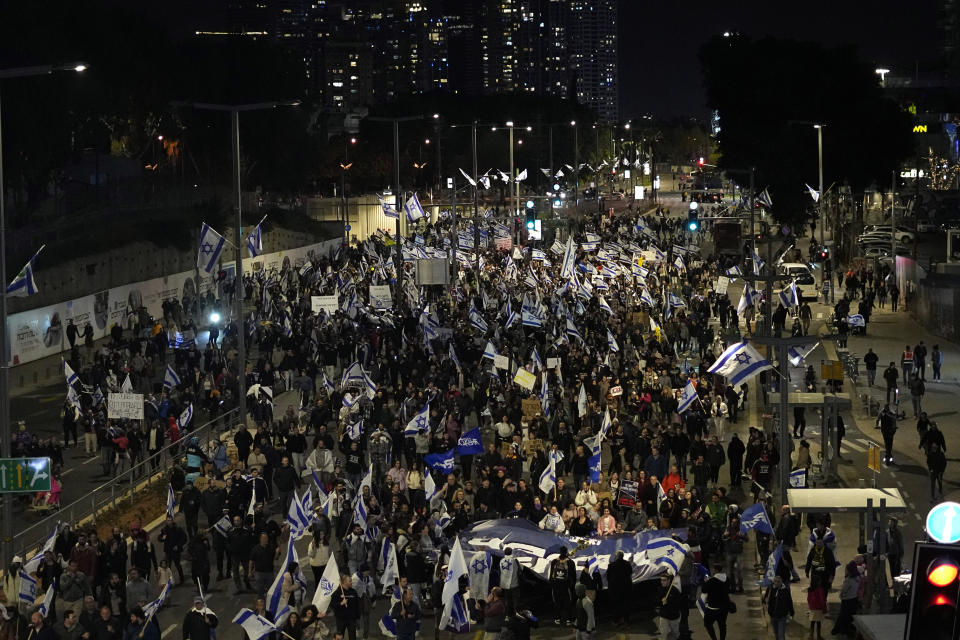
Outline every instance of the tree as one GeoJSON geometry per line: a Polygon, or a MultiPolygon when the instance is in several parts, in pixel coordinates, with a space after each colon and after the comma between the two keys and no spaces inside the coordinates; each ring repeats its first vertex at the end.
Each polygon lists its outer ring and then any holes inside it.
{"type": "Polygon", "coordinates": [[[811,203],[803,183],[817,184],[817,133],[811,124],[823,122],[823,157],[825,186],[847,182],[858,195],[874,181],[884,182],[912,152],[909,116],[884,94],[871,65],[859,59],[854,47],[828,48],[815,44],[769,38],[754,41],[740,35],[710,39],[699,52],[709,108],[719,112],[721,130],[718,136],[721,169],[736,171],[755,166],[758,190],[768,186],[774,202],[773,215],[784,224],[802,222],[804,208],[811,203]]]}

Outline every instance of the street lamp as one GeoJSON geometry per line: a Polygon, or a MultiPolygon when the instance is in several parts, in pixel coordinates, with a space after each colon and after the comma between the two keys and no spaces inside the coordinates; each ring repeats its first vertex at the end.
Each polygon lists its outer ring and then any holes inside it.
{"type": "MultiPolygon", "coordinates": [[[[7,295],[8,277],[6,269],[6,237],[5,192],[3,168],[2,117],[2,99],[0,99],[0,286],[0,327],[3,331],[3,337],[0,341],[0,455],[12,456],[9,393],[10,342],[8,328],[8,307],[7,295]]],[[[5,69],[0,70],[0,80],[46,75],[59,71],[84,72],[88,67],[83,61],[60,65],[45,65],[5,69]]],[[[2,538],[0,542],[3,558],[9,561],[12,556],[12,538],[14,521],[12,511],[13,499],[9,493],[2,499],[2,538]]]]}
{"type": "MultiPolygon", "coordinates": [[[[822,248],[824,245],[824,233],[825,219],[823,211],[824,194],[823,163],[823,145],[822,132],[825,125],[818,123],[813,125],[817,131],[818,143],[818,177],[819,181],[818,192],[818,207],[820,230],[820,242],[822,248]]],[[[836,244],[836,237],[833,242],[836,244]]]]}
{"type": "Polygon", "coordinates": [[[885,77],[890,71],[889,69],[880,67],[875,69],[875,73],[880,76],[881,80],[881,87],[885,87],[885,77]]]}
{"type": "Polygon", "coordinates": [[[237,367],[238,375],[238,405],[241,423],[246,424],[246,395],[245,372],[246,355],[243,305],[242,264],[243,259],[242,252],[243,243],[242,232],[242,204],[239,127],[239,113],[274,109],[279,106],[299,106],[300,100],[278,101],[233,105],[180,101],[172,102],[173,106],[191,107],[199,110],[229,112],[231,117],[231,142],[233,169],[233,189],[236,213],[234,242],[235,246],[235,266],[234,287],[236,324],[238,340],[237,367]]]}
{"type": "Polygon", "coordinates": [[[573,128],[574,136],[574,203],[575,211],[579,204],[579,181],[578,132],[577,122],[575,120],[571,120],[569,125],[573,128]]]}

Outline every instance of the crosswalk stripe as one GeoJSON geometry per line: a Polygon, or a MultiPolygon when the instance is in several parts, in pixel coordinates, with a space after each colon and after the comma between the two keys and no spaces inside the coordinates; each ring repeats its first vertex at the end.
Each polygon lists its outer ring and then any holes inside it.
{"type": "Polygon", "coordinates": [[[877,446],[879,446],[879,444],[871,440],[862,438],[858,438],[857,441],[861,443],[862,443],[868,447],[876,445],[877,446]]]}
{"type": "Polygon", "coordinates": [[[847,441],[841,448],[848,447],[853,450],[859,452],[865,452],[866,448],[856,445],[851,442],[847,441]]]}

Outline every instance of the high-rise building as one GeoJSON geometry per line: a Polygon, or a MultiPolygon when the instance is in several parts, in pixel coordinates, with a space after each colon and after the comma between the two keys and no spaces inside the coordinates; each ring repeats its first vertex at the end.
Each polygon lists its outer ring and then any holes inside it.
{"type": "Polygon", "coordinates": [[[595,110],[601,119],[614,122],[618,114],[617,57],[617,0],[227,0],[227,10],[216,18],[222,22],[198,35],[240,35],[257,38],[269,38],[284,48],[303,68],[306,94],[318,96],[329,112],[345,113],[370,104],[389,101],[403,95],[440,91],[469,95],[525,94],[571,98],[595,110]]]}

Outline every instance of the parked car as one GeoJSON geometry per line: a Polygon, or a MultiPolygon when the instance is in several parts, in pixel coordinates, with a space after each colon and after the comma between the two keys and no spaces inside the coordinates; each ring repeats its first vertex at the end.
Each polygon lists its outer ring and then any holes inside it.
{"type": "Polygon", "coordinates": [[[779,265],[778,271],[782,275],[790,277],[796,281],[798,294],[801,299],[806,299],[815,300],[818,296],[818,289],[816,280],[811,269],[807,264],[801,263],[783,263],[779,265]]]}
{"type": "MultiPolygon", "coordinates": [[[[891,229],[889,225],[884,225],[880,226],[874,225],[869,225],[864,229],[864,233],[858,238],[858,242],[865,238],[871,237],[884,238],[889,239],[891,234],[891,229]]],[[[897,226],[896,237],[898,243],[909,244],[915,242],[915,235],[913,231],[903,227],[897,226]]]]}

